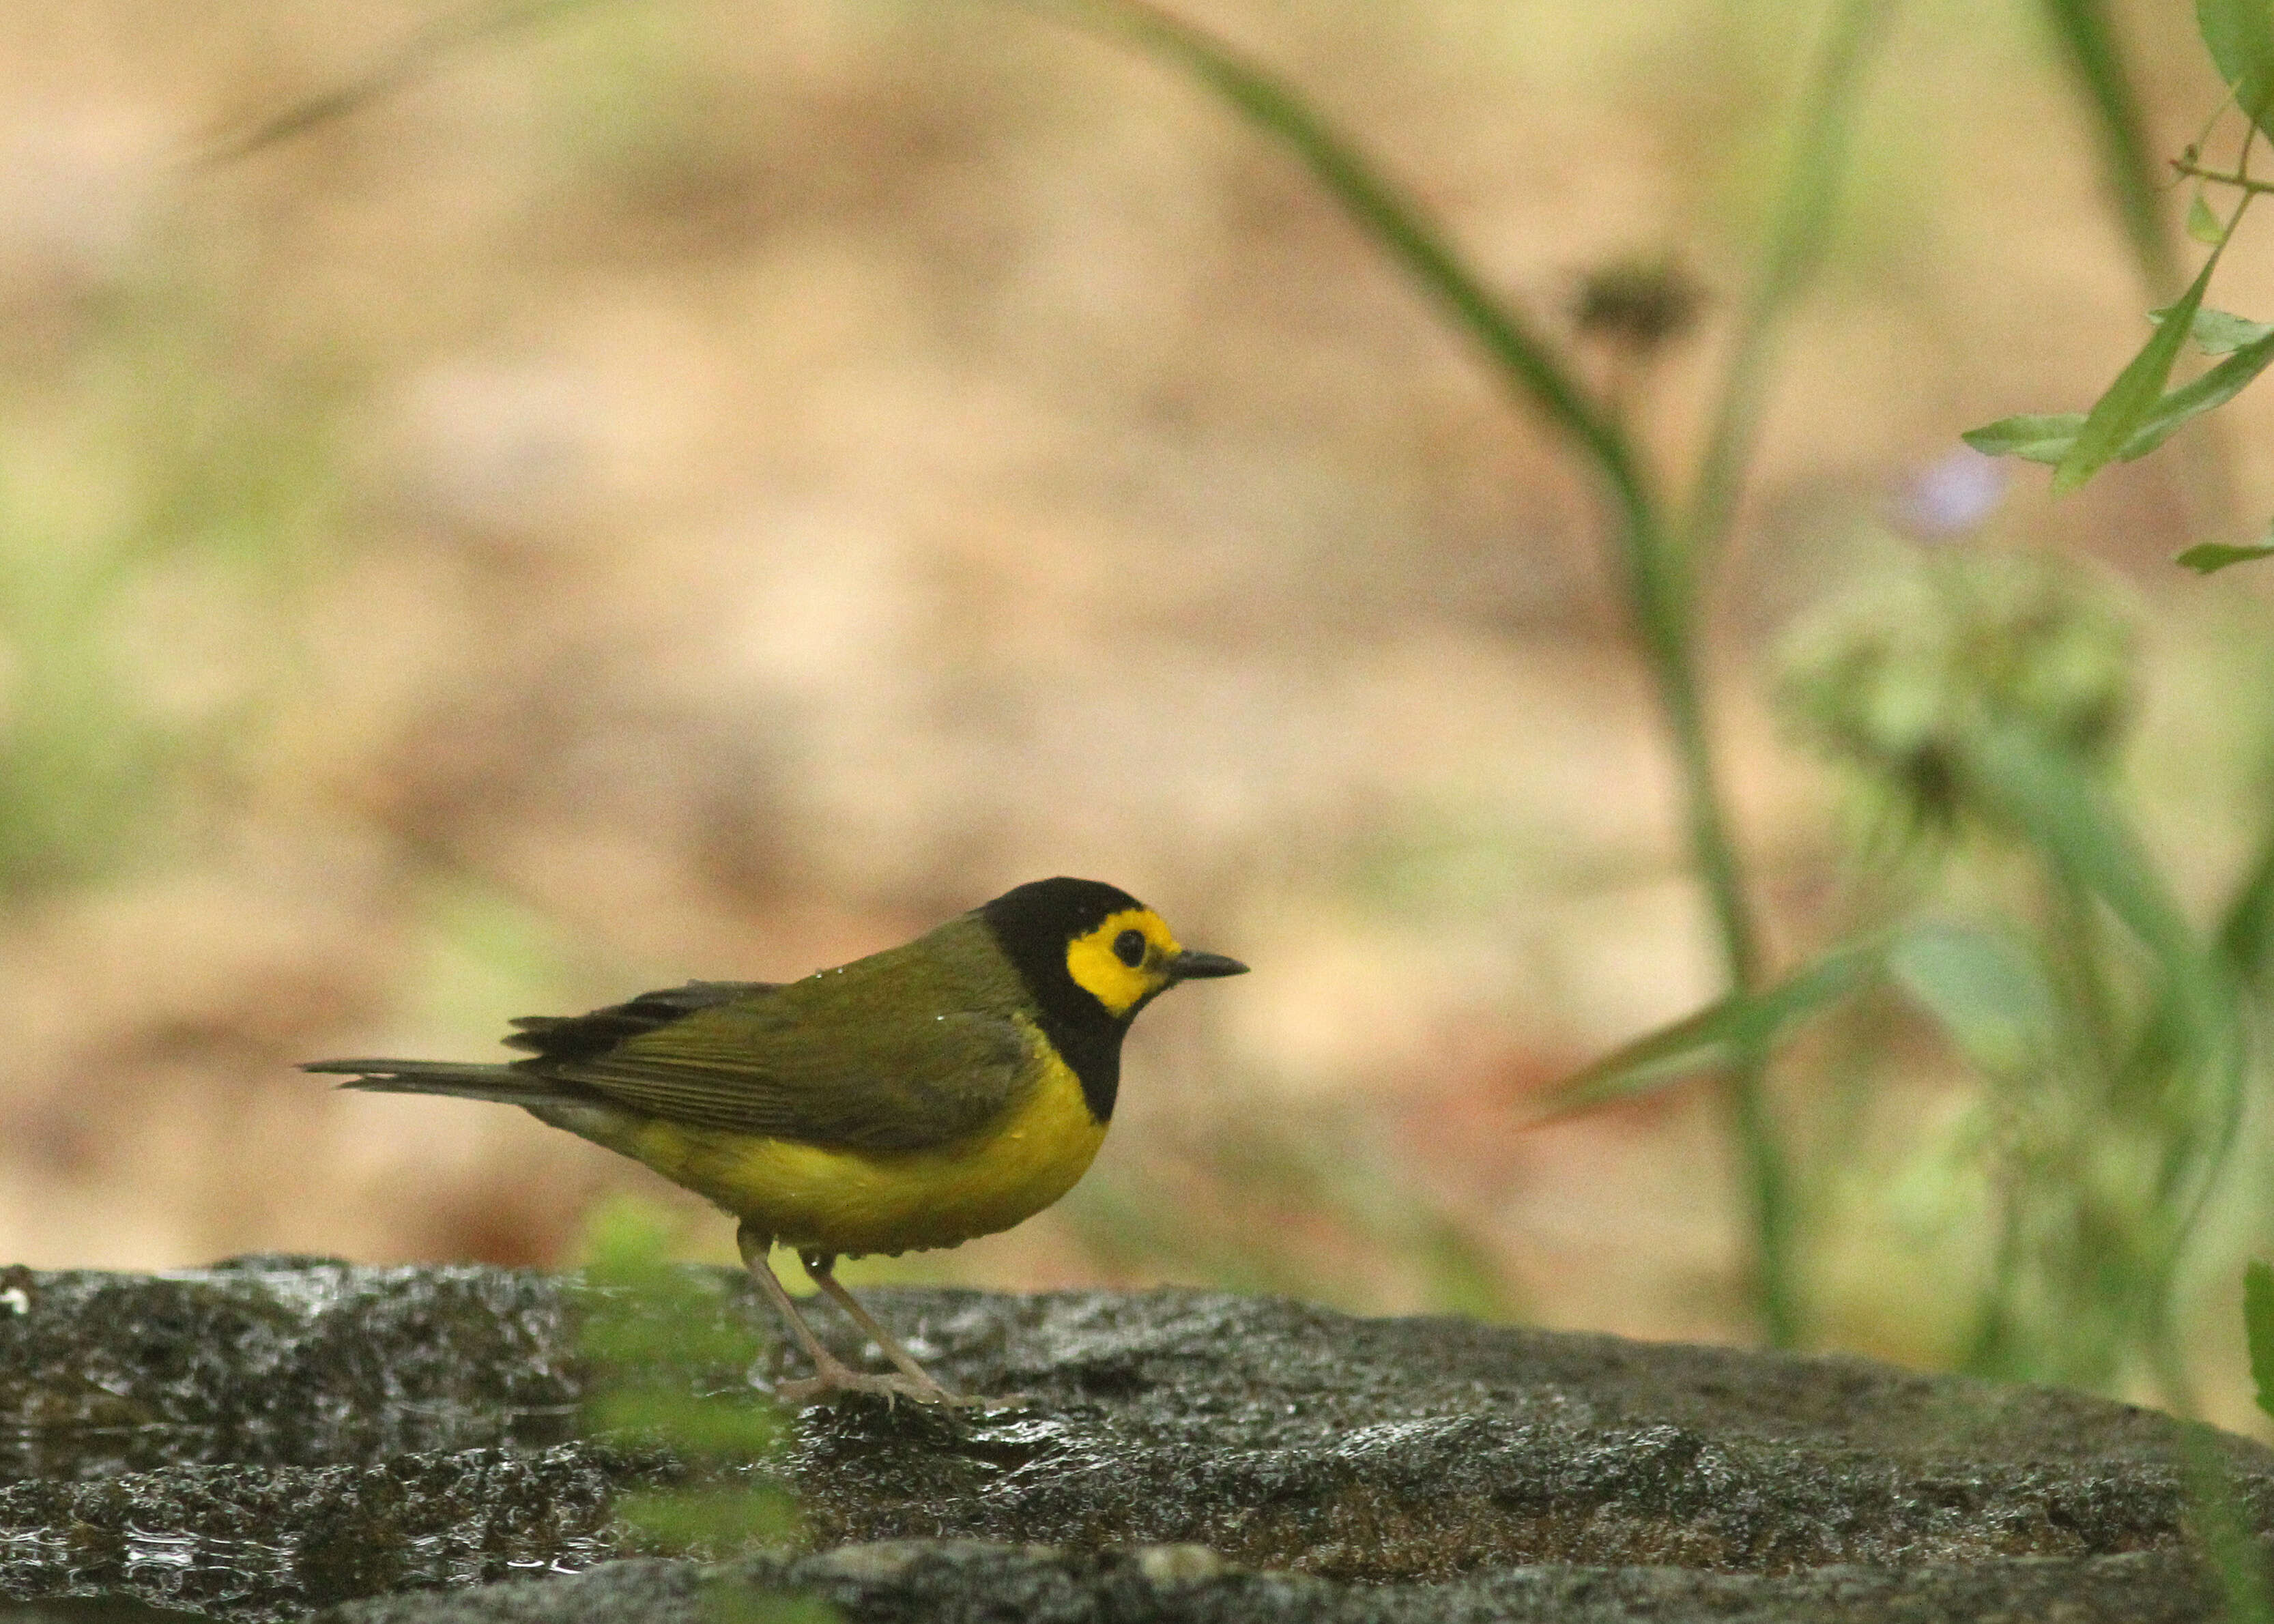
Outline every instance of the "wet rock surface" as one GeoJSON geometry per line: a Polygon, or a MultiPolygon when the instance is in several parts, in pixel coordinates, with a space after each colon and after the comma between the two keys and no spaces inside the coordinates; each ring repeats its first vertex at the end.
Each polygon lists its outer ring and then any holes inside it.
{"type": "MultiPolygon", "coordinates": [[[[2188,1552],[2171,1422],[2157,1413],[2059,1392],[1915,1375],[1861,1360],[1775,1356],[1425,1320],[1360,1320],[1284,1301],[1178,1291],[1017,1297],[943,1290],[868,1293],[872,1306],[948,1380],[1024,1402],[956,1414],[866,1402],[804,1412],[782,1463],[805,1506],[804,1553],[724,1567],[634,1559],[610,1506],[621,1491],[674,1478],[667,1455],[614,1450],[576,1435],[583,1385],[570,1296],[548,1276],[482,1268],[383,1269],[272,1257],[161,1277],[0,1271],[0,1595],[42,1604],[104,1597],[259,1621],[335,1606],[337,1620],[707,1617],[706,1585],[822,1595],[850,1619],[2196,1619],[2218,1612],[2188,1552]]],[[[2224,1440],[2253,1524],[2274,1527],[2274,1452],[2224,1440]]],[[[719,1313],[774,1332],[747,1280],[712,1271],[719,1313]]]]}
{"type": "MultiPolygon", "coordinates": [[[[916,1545],[861,1546],[797,1561],[757,1560],[702,1571],[682,1563],[618,1561],[568,1581],[501,1586],[447,1598],[400,1598],[354,1605],[324,1615],[324,1624],[584,1624],[637,1619],[643,1624],[715,1624],[737,1598],[814,1598],[859,1624],[997,1624],[1005,1620],[1049,1620],[1049,1624],[1480,1624],[1514,1619],[1569,1624],[1640,1624],[1710,1620],[1718,1624],[1787,1624],[1819,1620],[1865,1624],[1939,1624],[1944,1620],[2056,1620],[2059,1624],[2180,1624],[2219,1617],[2217,1598],[2182,1560],[2167,1553],[1909,1570],[1835,1567],[1777,1579],[1667,1568],[1597,1568],[1559,1565],[1495,1571],[1437,1584],[1359,1587],[1288,1573],[1190,1571],[1178,1547],[1073,1554],[1039,1548],[934,1541],[916,1545]]],[[[766,1616],[745,1601],[743,1616],[766,1616]]]]}
{"type": "Polygon", "coordinates": [[[147,1468],[194,1463],[308,1466],[373,1462],[403,1455],[494,1444],[542,1447],[574,1437],[578,1387],[561,1292],[542,1275],[486,1268],[363,1269],[329,1259],[267,1254],[232,1259],[211,1268],[157,1276],[0,1268],[0,1478],[102,1479],[147,1468]]]}

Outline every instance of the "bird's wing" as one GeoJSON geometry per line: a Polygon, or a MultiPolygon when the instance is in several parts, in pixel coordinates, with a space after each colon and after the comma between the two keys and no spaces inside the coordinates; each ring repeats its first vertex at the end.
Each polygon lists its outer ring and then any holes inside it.
{"type": "Polygon", "coordinates": [[[629,1039],[681,1020],[698,1010],[773,992],[777,984],[727,981],[690,981],[680,987],[647,992],[628,1001],[575,1016],[537,1016],[518,1018],[509,1022],[516,1030],[502,1041],[506,1046],[529,1051],[546,1059],[574,1061],[595,1056],[629,1039]]]}
{"type": "Polygon", "coordinates": [[[616,1103],[685,1125],[872,1150],[913,1150],[944,1143],[979,1131],[999,1115],[1035,1064],[1025,1030],[1007,1014],[957,1011],[926,1014],[900,1007],[794,996],[809,982],[787,989],[752,989],[683,1011],[596,1051],[554,1051],[522,1065],[595,1090],[616,1103]]]}

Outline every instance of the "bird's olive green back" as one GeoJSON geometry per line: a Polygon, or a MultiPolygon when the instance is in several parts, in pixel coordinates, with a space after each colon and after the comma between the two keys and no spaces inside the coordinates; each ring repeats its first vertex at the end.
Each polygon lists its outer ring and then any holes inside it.
{"type": "Polygon", "coordinates": [[[778,988],[757,988],[632,1036],[596,1055],[524,1061],[522,1067],[591,1088],[623,1106],[683,1124],[814,1143],[884,1150],[918,1149],[976,1133],[1036,1079],[1042,1063],[1020,1019],[1033,1001],[985,922],[967,914],[906,944],[778,988]]]}

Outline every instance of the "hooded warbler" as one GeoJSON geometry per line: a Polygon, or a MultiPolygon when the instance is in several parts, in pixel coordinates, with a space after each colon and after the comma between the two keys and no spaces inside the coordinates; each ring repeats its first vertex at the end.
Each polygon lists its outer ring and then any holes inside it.
{"type": "Polygon", "coordinates": [[[1117,887],[1063,876],[1024,884],[900,946],[785,984],[695,981],[576,1016],[520,1018],[505,1042],[532,1056],[501,1064],[358,1058],[309,1063],[305,1071],[352,1075],[343,1088],[437,1094],[504,1102],[643,1163],[735,1215],[743,1260],[819,1373],[778,1389],[793,1402],[851,1391],[960,1402],[852,1297],[832,1272],[838,1257],[947,1246],[1011,1227],[1061,1198],[1087,1169],[1102,1142],[1117,1097],[1122,1037],[1139,1010],[1178,981],[1244,974],[1238,960],[1182,948],[1157,914],[1117,887]],[[822,1346],[767,1263],[775,1243],[796,1249],[816,1282],[879,1345],[900,1375],[855,1373],[822,1346]]]}

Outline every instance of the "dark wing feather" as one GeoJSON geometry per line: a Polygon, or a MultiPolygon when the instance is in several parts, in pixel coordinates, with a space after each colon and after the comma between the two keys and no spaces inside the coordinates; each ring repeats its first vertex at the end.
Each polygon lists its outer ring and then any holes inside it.
{"type": "Polygon", "coordinates": [[[509,1024],[518,1030],[502,1040],[505,1045],[551,1059],[577,1062],[596,1056],[630,1039],[679,1020],[698,1010],[773,991],[777,984],[727,981],[691,981],[681,987],[646,992],[627,1002],[575,1016],[534,1016],[514,1019],[509,1024]]]}

